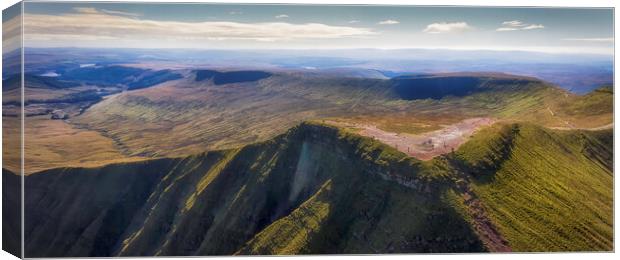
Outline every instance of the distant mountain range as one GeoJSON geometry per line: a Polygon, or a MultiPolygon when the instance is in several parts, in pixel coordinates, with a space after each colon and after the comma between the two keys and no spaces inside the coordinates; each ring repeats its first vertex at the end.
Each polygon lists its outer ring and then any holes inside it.
{"type": "MultiPolygon", "coordinates": [[[[602,85],[611,85],[613,81],[613,57],[603,55],[514,51],[403,49],[384,50],[376,49],[320,50],[193,50],[171,49],[158,50],[148,49],[101,49],[55,48],[48,49],[28,48],[24,52],[27,57],[26,69],[40,73],[87,64],[107,65],[129,63],[155,63],[182,64],[194,66],[231,67],[244,67],[248,69],[282,68],[286,69],[329,70],[347,69],[353,73],[368,74],[378,70],[388,77],[405,74],[459,72],[465,71],[478,72],[498,71],[513,74],[536,77],[553,83],[563,88],[579,94],[584,94],[602,85]]],[[[11,55],[7,55],[5,59],[7,64],[11,64],[11,55]]],[[[6,70],[3,78],[7,77],[11,70],[6,70]]]]}

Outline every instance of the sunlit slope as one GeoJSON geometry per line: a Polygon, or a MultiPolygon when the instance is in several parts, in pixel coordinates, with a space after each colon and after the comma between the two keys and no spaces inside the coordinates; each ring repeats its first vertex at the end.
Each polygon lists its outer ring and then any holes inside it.
{"type": "MultiPolygon", "coordinates": [[[[393,149],[366,138],[340,131],[338,140],[324,139],[319,147],[308,142],[303,145],[299,165],[311,171],[332,165],[340,165],[331,178],[321,183],[319,190],[289,214],[267,226],[243,247],[237,254],[305,254],[328,253],[384,253],[407,252],[468,252],[485,250],[471,228],[444,199],[444,193],[452,187],[447,174],[439,171],[432,165],[418,162],[393,149]],[[356,156],[343,158],[341,154],[343,150],[355,151],[356,156]],[[335,144],[336,150],[330,149],[335,144]]],[[[313,138],[323,139],[326,131],[335,131],[329,128],[319,131],[313,131],[313,138]]]]}
{"type": "Polygon", "coordinates": [[[451,185],[447,175],[380,143],[330,127],[313,124],[303,124],[274,139],[237,149],[211,152],[183,158],[116,164],[98,168],[59,168],[26,176],[26,256],[100,256],[240,254],[305,253],[444,252],[485,251],[471,228],[443,196],[451,185]],[[297,239],[266,240],[278,230],[297,239]]]}
{"type": "Polygon", "coordinates": [[[613,124],[613,104],[614,95],[613,86],[603,86],[583,96],[574,96],[571,98],[566,98],[555,104],[558,117],[565,118],[565,124],[570,128],[598,127],[602,125],[613,124]]]}
{"type": "Polygon", "coordinates": [[[496,227],[499,233],[492,236],[505,240],[507,247],[514,251],[612,250],[612,216],[611,131],[575,131],[553,130],[529,124],[500,124],[481,131],[455,153],[426,162],[420,162],[374,140],[318,123],[304,123],[271,140],[235,149],[216,151],[185,157],[116,164],[95,168],[58,168],[26,176],[26,256],[64,256],[258,254],[416,252],[461,252],[490,250],[487,229],[480,229],[480,214],[488,216],[491,222],[483,224],[487,227],[496,227]],[[468,210],[462,203],[473,195],[482,207],[468,210]],[[460,187],[465,180],[474,193],[467,195],[460,187]]]}
{"type": "Polygon", "coordinates": [[[294,77],[274,77],[255,82],[215,85],[208,81],[196,81],[192,78],[182,82],[165,83],[157,87],[124,93],[107,99],[93,106],[82,116],[75,118],[73,122],[85,127],[106,133],[125,145],[133,155],[172,156],[201,152],[207,149],[223,149],[232,148],[258,141],[264,141],[284,132],[304,120],[336,115],[343,116],[358,112],[384,108],[385,100],[380,92],[382,82],[368,81],[365,86],[353,87],[333,83],[335,79],[318,80],[294,77]],[[360,111],[354,108],[360,100],[371,101],[359,104],[360,111]]]}
{"type": "MultiPolygon", "coordinates": [[[[281,72],[256,81],[226,84],[215,84],[211,79],[196,81],[195,76],[165,83],[155,87],[122,93],[108,98],[90,108],[82,115],[72,120],[72,124],[101,132],[126,148],[123,152],[129,155],[152,156],[178,156],[201,152],[205,150],[236,148],[249,143],[266,140],[284,132],[300,122],[311,119],[332,118],[360,119],[387,129],[394,125],[411,125],[421,122],[431,130],[436,129],[440,124],[453,123],[471,117],[495,117],[508,120],[529,121],[549,126],[562,127],[595,127],[610,122],[611,111],[596,112],[597,120],[587,120],[577,115],[566,116],[561,113],[565,103],[574,103],[580,97],[536,79],[500,74],[459,74],[436,75],[418,82],[418,78],[404,85],[391,80],[354,78],[281,72]],[[446,88],[439,98],[412,99],[411,93],[423,92],[437,85],[448,84],[458,84],[464,79],[469,86],[467,92],[450,93],[455,87],[446,88]]],[[[405,130],[409,127],[398,127],[405,130]]]]}
{"type": "Polygon", "coordinates": [[[514,250],[519,251],[592,251],[603,250],[608,251],[613,249],[613,129],[598,131],[569,131],[551,130],[528,124],[514,124],[510,125],[499,125],[480,132],[469,142],[461,147],[456,156],[461,164],[461,169],[473,175],[472,187],[484,204],[491,218],[514,250]]]}

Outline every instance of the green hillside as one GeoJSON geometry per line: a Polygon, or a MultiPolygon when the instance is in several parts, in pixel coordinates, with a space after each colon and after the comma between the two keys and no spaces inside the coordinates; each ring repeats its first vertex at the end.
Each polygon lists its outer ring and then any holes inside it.
{"type": "Polygon", "coordinates": [[[550,130],[538,126],[525,124],[497,125],[479,133],[455,153],[426,162],[418,161],[374,140],[319,123],[303,123],[270,140],[234,149],[209,152],[186,157],[117,164],[96,168],[58,168],[26,176],[26,256],[109,256],[350,253],[519,251],[556,251],[563,250],[608,251],[612,249],[612,215],[611,130],[596,132],[550,130]]]}
{"type": "Polygon", "coordinates": [[[99,168],[66,168],[50,170],[26,176],[26,255],[31,257],[42,256],[86,256],[187,255],[293,253],[345,253],[408,252],[463,252],[484,250],[480,242],[467,224],[442,196],[449,185],[445,176],[426,170],[426,166],[382,144],[326,126],[303,124],[272,140],[235,150],[216,151],[183,158],[110,165],[99,168]],[[299,238],[294,241],[270,241],[271,230],[285,230],[299,238]],[[389,174],[396,174],[398,180],[408,183],[414,188],[399,185],[389,174]],[[315,225],[301,224],[314,219],[315,225]],[[289,225],[297,225],[305,230],[294,229],[289,225]]]}
{"type": "Polygon", "coordinates": [[[461,147],[455,157],[461,164],[461,169],[470,173],[473,177],[472,185],[475,192],[484,204],[491,218],[497,225],[515,251],[608,251],[613,249],[613,129],[594,132],[584,131],[554,131],[527,124],[513,124],[496,126],[478,133],[472,140],[461,147]]]}
{"type": "MultiPolygon", "coordinates": [[[[509,75],[479,74],[467,77],[474,79],[475,88],[464,96],[446,95],[439,99],[417,99],[409,100],[399,92],[400,86],[389,80],[354,78],[286,72],[278,72],[267,78],[256,81],[217,85],[208,80],[195,81],[195,76],[158,86],[114,95],[92,106],[82,115],[72,119],[72,124],[103,133],[126,147],[126,153],[133,156],[167,157],[193,154],[208,150],[228,149],[270,139],[303,121],[326,118],[342,118],[371,117],[388,120],[399,116],[403,121],[391,123],[407,124],[410,120],[421,121],[434,127],[450,122],[436,122],[446,118],[455,121],[477,116],[494,117],[518,120],[535,120],[544,125],[564,126],[563,119],[551,116],[547,110],[550,105],[559,96],[569,95],[566,91],[537,80],[509,75]]],[[[461,75],[438,75],[425,80],[424,84],[436,85],[459,82],[461,75]]],[[[425,85],[409,84],[407,88],[408,93],[429,87],[425,85]]]]}
{"type": "Polygon", "coordinates": [[[576,102],[570,103],[572,104],[567,104],[566,113],[572,115],[584,115],[589,116],[596,115],[608,112],[613,110],[613,86],[604,86],[599,88],[598,88],[582,97],[576,102]]]}

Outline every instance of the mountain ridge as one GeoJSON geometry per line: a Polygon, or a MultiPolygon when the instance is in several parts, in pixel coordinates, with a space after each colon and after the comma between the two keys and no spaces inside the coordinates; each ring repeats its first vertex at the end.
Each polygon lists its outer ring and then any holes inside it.
{"type": "MultiPolygon", "coordinates": [[[[414,252],[456,252],[489,250],[482,237],[484,230],[475,230],[477,212],[485,210],[492,227],[499,224],[499,234],[518,251],[545,250],[538,247],[525,248],[486,205],[494,202],[483,187],[493,179],[481,182],[477,175],[466,174],[472,190],[482,205],[473,211],[467,210],[466,195],[458,188],[462,178],[457,172],[503,172],[502,165],[524,154],[523,150],[503,149],[516,142],[507,137],[516,136],[518,143],[539,143],[544,147],[556,147],[554,139],[539,139],[538,132],[570,137],[584,135],[593,140],[607,137],[611,131],[596,132],[548,130],[532,125],[509,124],[507,129],[527,129],[516,132],[504,130],[502,123],[480,133],[453,154],[436,158],[428,162],[421,162],[371,138],[363,137],[346,130],[316,122],[306,122],[272,139],[235,149],[208,152],[181,158],[168,158],[109,165],[97,168],[63,168],[49,170],[26,176],[27,224],[41,228],[25,230],[32,239],[26,242],[27,251],[49,256],[104,256],[181,255],[339,253],[414,252]],[[490,160],[492,166],[470,166],[477,158],[504,158],[490,160]],[[488,143],[477,140],[496,137],[506,141],[488,143]],[[90,185],[107,188],[88,193],[90,185]],[[510,156],[488,157],[502,150],[510,156]],[[485,153],[475,152],[474,146],[487,149],[485,153]],[[63,234],[63,241],[54,238],[59,231],[63,234]],[[60,221],[60,217],[72,219],[71,223],[60,221]],[[89,193],[88,198],[75,195],[89,193]]],[[[608,162],[610,157],[596,157],[592,149],[602,149],[600,141],[591,141],[598,144],[582,151],[580,147],[571,148],[566,158],[585,155],[586,161],[572,159],[575,168],[594,159],[600,162],[608,162]]],[[[571,251],[571,243],[577,245],[573,250],[584,250],[574,241],[560,241],[562,249],[571,251]]],[[[570,218],[559,222],[560,227],[573,225],[570,218]]],[[[511,211],[518,212],[522,206],[515,205],[511,211]]],[[[551,167],[550,172],[562,171],[551,167]]]]}
{"type": "MultiPolygon", "coordinates": [[[[26,231],[31,240],[26,242],[27,251],[43,255],[65,256],[70,255],[147,255],[151,254],[168,255],[179,255],[189,253],[188,249],[181,248],[193,245],[181,242],[187,239],[192,240],[202,232],[196,233],[201,225],[196,222],[213,213],[212,228],[206,230],[208,244],[194,244],[192,254],[233,254],[253,235],[230,230],[223,232],[221,220],[226,219],[229,224],[236,223],[247,227],[247,216],[238,216],[239,210],[228,211],[224,208],[255,205],[265,205],[254,213],[252,209],[247,214],[255,214],[257,229],[291,212],[290,205],[298,205],[324,185],[327,177],[337,179],[334,189],[343,189],[348,190],[358,185],[348,186],[347,180],[360,178],[360,186],[389,185],[389,182],[371,173],[376,170],[393,168],[395,170],[405,167],[417,167],[418,162],[384,145],[362,137],[348,135],[339,137],[340,132],[335,128],[305,124],[288,133],[266,142],[248,146],[240,150],[232,150],[202,154],[181,159],[157,159],[152,161],[111,165],[100,168],[53,169],[27,176],[26,185],[29,192],[26,196],[27,215],[32,217],[26,219],[27,223],[37,222],[40,229],[26,231]],[[124,184],[112,190],[115,195],[110,198],[101,194],[91,194],[89,199],[74,205],[81,205],[79,213],[67,207],[48,208],[76,197],[68,195],[83,189],[88,189],[90,183],[103,187],[121,180],[124,184]],[[295,158],[303,155],[304,148],[312,160],[332,160],[320,166],[323,170],[316,168],[301,170],[315,177],[307,178],[298,185],[289,173],[296,168],[307,168],[295,158]],[[139,207],[147,211],[143,214],[137,213],[131,216],[148,216],[134,218],[130,224],[121,212],[127,213],[128,207],[137,206],[130,198],[136,196],[141,197],[144,204],[139,207]],[[44,211],[46,216],[60,214],[73,221],[67,224],[45,221],[38,218],[44,211]],[[343,154],[333,156],[325,153],[333,148],[329,140],[333,138],[344,146],[343,154]],[[62,229],[64,240],[49,243],[56,232],[41,232],[47,228],[62,229]],[[232,161],[217,166],[199,158],[226,158],[227,153],[232,161]],[[142,184],[127,179],[134,179],[142,175],[161,180],[158,184],[143,179],[142,184]],[[244,201],[234,201],[244,190],[258,194],[240,196],[244,201]],[[260,195],[261,185],[269,185],[267,194],[260,195]],[[360,174],[345,174],[350,167],[355,167],[360,174]],[[208,205],[223,210],[211,213],[204,205],[208,205]],[[97,231],[96,226],[107,223],[105,232],[97,231]],[[108,241],[118,236],[117,242],[111,244],[94,241],[108,241]],[[80,237],[79,244],[71,245],[72,237],[80,237]],[[203,171],[209,172],[208,168],[219,169],[210,174],[202,175],[203,171]],[[176,208],[175,204],[182,204],[175,215],[170,215],[176,208]],[[159,235],[166,226],[169,234],[164,236],[159,235]],[[151,190],[148,201],[142,191],[151,190]],[[332,169],[342,175],[333,175],[326,169],[332,169]],[[94,203],[101,213],[92,213],[94,203]],[[226,207],[215,206],[222,203],[226,204],[233,203],[226,207]],[[115,231],[111,226],[128,229],[115,231]],[[114,198],[125,202],[116,205],[114,198]],[[352,164],[349,159],[365,163],[352,164]],[[216,194],[222,194],[226,197],[218,199],[216,194]],[[133,173],[129,176],[124,176],[126,171],[133,173]],[[174,192],[175,189],[186,190],[183,192],[174,192]],[[261,198],[258,203],[251,198],[261,198]],[[92,199],[105,201],[93,203],[92,199]],[[127,234],[122,240],[119,234],[127,234]],[[162,245],[156,251],[154,245],[162,245]],[[57,181],[51,181],[47,179],[52,177],[57,181]],[[36,188],[36,182],[43,186],[36,188]],[[292,195],[278,195],[282,192],[292,195]],[[268,222],[261,224],[261,218],[268,222]],[[79,176],[83,180],[72,179],[79,176]],[[125,166],[132,169],[122,170],[125,166]],[[209,183],[203,187],[200,183],[209,183]],[[236,244],[238,248],[229,248],[236,244]],[[124,190],[120,193],[113,190],[124,190]],[[178,203],[180,199],[186,203],[178,203]],[[195,215],[208,214],[201,217],[195,215]],[[86,225],[81,228],[79,223],[86,225]],[[232,216],[232,212],[238,215],[232,216]]],[[[426,181],[419,179],[420,190],[432,190],[433,175],[428,175],[426,181]]],[[[471,249],[468,243],[460,247],[454,251],[471,249]]],[[[415,194],[413,190],[403,188],[400,192],[415,194]]],[[[445,203],[438,202],[434,207],[445,207],[445,203]]],[[[373,203],[361,205],[363,208],[372,207],[373,203]]],[[[471,233],[469,240],[476,241],[471,233]]],[[[459,219],[453,214],[454,221],[459,219]]],[[[391,188],[384,191],[390,193],[391,188]]],[[[328,250],[317,248],[313,250],[328,250]]],[[[432,250],[430,246],[425,250],[432,250]]]]}

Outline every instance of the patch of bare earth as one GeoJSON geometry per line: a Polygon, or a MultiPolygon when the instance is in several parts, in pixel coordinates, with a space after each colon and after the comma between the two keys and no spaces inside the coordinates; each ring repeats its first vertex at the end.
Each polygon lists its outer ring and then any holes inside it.
{"type": "MultiPolygon", "coordinates": [[[[461,144],[465,143],[474,132],[482,127],[495,123],[495,119],[484,117],[466,119],[454,124],[448,125],[444,125],[442,129],[437,130],[415,135],[409,134],[395,133],[382,130],[373,125],[365,124],[334,122],[330,121],[330,123],[355,129],[360,129],[359,134],[376,139],[397,149],[413,157],[423,160],[429,160],[437,156],[449,153],[458,148],[461,144]]],[[[457,172],[459,178],[456,183],[456,187],[458,192],[462,198],[467,212],[471,217],[474,230],[487,249],[492,252],[511,252],[512,250],[508,243],[488,216],[483,205],[471,188],[469,182],[469,176],[462,172],[457,172]]]]}
{"type": "Polygon", "coordinates": [[[486,117],[479,117],[477,118],[470,118],[451,125],[447,125],[438,130],[420,134],[395,133],[382,130],[373,125],[365,124],[351,124],[346,126],[349,127],[360,129],[359,134],[364,136],[371,137],[395,148],[400,151],[421,160],[429,160],[440,155],[449,153],[457,149],[461,144],[465,143],[472,134],[479,128],[493,124],[496,120],[486,117]]]}

